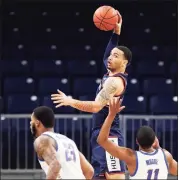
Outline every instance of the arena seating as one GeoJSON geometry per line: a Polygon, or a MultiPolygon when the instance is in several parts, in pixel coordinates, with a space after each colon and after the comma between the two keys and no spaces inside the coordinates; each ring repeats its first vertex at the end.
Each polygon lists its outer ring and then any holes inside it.
{"type": "MultiPolygon", "coordinates": [[[[83,100],[94,100],[95,93],[103,75],[106,71],[103,64],[103,55],[107,44],[112,32],[104,32],[97,29],[94,25],[92,20],[94,11],[102,4],[98,3],[65,3],[50,2],[36,3],[4,3],[3,14],[2,60],[0,60],[0,110],[6,114],[30,114],[34,108],[40,105],[46,105],[52,107],[57,114],[75,114],[81,112],[69,107],[63,107],[56,110],[50,98],[51,93],[55,93],[58,88],[68,95],[83,100]]],[[[177,7],[175,2],[147,2],[143,3],[130,2],[131,9],[128,3],[122,2],[117,4],[117,1],[108,3],[120,11],[123,17],[123,23],[122,32],[120,38],[120,44],[128,46],[132,51],[133,55],[132,64],[127,70],[129,77],[126,95],[123,102],[126,107],[124,114],[172,114],[177,115],[177,86],[178,82],[177,77],[177,7]]],[[[11,125],[11,153],[17,146],[17,130],[16,125],[12,119],[6,119],[6,121],[2,121],[2,127],[3,139],[9,136],[7,129],[11,125]]],[[[25,141],[24,137],[28,136],[29,146],[28,156],[29,160],[28,169],[33,167],[31,158],[33,153],[32,139],[30,135],[30,131],[25,135],[29,126],[29,121],[24,121],[19,119],[20,134],[21,142],[25,141]]],[[[132,147],[131,133],[133,126],[135,130],[142,124],[147,124],[147,120],[142,120],[142,123],[135,122],[132,126],[132,120],[127,122],[127,137],[128,147],[132,147]]],[[[67,126],[67,133],[71,133],[69,128],[74,122],[76,129],[76,142],[79,143],[78,128],[82,125],[84,134],[88,127],[82,122],[69,120],[67,126]]],[[[60,132],[64,133],[64,121],[60,120],[57,125],[60,132]]],[[[171,138],[169,129],[166,128],[166,145],[170,143],[171,138]]],[[[25,167],[24,160],[25,154],[20,154],[20,163],[21,169],[25,167]]],[[[8,153],[9,146],[8,141],[3,141],[4,152],[8,153]]],[[[16,168],[16,157],[13,156],[12,163],[12,168],[16,168]]],[[[3,168],[7,168],[7,159],[3,159],[3,168]]],[[[175,158],[177,158],[177,149],[174,145],[173,149],[175,158]]],[[[24,143],[20,143],[21,152],[24,152],[24,143]]],[[[161,121],[157,126],[162,134],[160,127],[164,125],[161,121]]],[[[173,130],[176,136],[177,129],[173,130]]],[[[171,127],[176,127],[175,122],[171,127]]],[[[154,119],[151,125],[156,123],[154,119]]],[[[8,156],[8,154],[2,156],[8,156]]]]}

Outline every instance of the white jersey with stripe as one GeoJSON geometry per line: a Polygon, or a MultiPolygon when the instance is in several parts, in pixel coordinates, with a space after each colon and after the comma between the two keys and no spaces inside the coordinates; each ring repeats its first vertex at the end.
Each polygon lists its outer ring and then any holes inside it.
{"type": "MultiPolygon", "coordinates": [[[[46,132],[42,134],[43,136],[45,135],[50,137],[54,139],[56,143],[56,148],[57,154],[56,152],[57,158],[61,166],[60,172],[58,178],[56,179],[85,179],[85,177],[83,174],[81,167],[80,160],[79,151],[74,141],[63,135],[57,133],[51,132],[46,132]]],[[[47,175],[49,167],[48,165],[45,161],[39,159],[39,162],[41,166],[41,167],[47,175]]]]}
{"type": "Polygon", "coordinates": [[[157,180],[158,179],[167,179],[168,177],[168,163],[166,159],[166,157],[162,149],[158,149],[151,153],[147,153],[143,151],[136,151],[136,170],[133,175],[130,175],[130,179],[146,179],[148,180],[153,179],[157,180]]]}

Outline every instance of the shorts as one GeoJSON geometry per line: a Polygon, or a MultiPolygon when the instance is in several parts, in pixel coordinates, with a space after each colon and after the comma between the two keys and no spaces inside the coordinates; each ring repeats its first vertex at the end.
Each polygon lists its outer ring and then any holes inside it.
{"type": "MultiPolygon", "coordinates": [[[[100,129],[98,129],[93,131],[91,136],[91,140],[92,156],[91,163],[94,169],[94,177],[104,177],[105,172],[112,173],[125,173],[125,166],[124,162],[119,160],[118,158],[114,157],[104,150],[97,142],[97,138],[99,134],[100,129]]],[[[120,131],[120,130],[116,128],[117,129],[111,129],[110,132],[109,139],[111,140],[115,143],[121,146],[124,146],[124,140],[123,136],[120,131]]]]}

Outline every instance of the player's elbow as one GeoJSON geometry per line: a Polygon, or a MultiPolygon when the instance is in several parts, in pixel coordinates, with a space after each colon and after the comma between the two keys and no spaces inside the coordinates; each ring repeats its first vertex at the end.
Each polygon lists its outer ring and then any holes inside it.
{"type": "Polygon", "coordinates": [[[92,179],[94,175],[94,170],[92,166],[91,165],[85,173],[84,171],[84,175],[86,179],[92,179]]]}
{"type": "Polygon", "coordinates": [[[169,166],[169,173],[174,176],[178,176],[178,170],[177,166],[178,168],[178,164],[173,158],[172,165],[169,166]]]}
{"type": "Polygon", "coordinates": [[[103,146],[104,142],[105,144],[105,139],[99,135],[97,139],[97,143],[101,146],[103,146]]]}
{"type": "Polygon", "coordinates": [[[100,103],[96,102],[95,103],[93,109],[93,113],[96,113],[100,111],[103,107],[100,103]]]}

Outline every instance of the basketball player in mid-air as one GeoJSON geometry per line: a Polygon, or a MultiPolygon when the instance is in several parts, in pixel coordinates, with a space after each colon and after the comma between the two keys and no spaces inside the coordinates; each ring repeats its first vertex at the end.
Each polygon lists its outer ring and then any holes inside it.
{"type": "Polygon", "coordinates": [[[46,179],[52,180],[53,179],[92,179],[94,171],[90,164],[83,155],[78,149],[75,143],[70,139],[63,135],[54,132],[54,127],[55,121],[54,114],[51,108],[45,106],[41,106],[34,109],[32,114],[31,119],[30,125],[31,131],[35,139],[34,143],[34,147],[38,157],[40,164],[46,175],[46,179]]]}
{"type": "MultiPolygon", "coordinates": [[[[93,114],[94,127],[93,127],[91,139],[92,155],[92,165],[95,171],[94,177],[104,178],[106,172],[108,172],[108,178],[113,179],[125,179],[125,167],[123,162],[119,162],[119,160],[114,161],[110,156],[103,148],[99,146],[96,140],[99,133],[101,127],[108,113],[108,105],[110,98],[115,96],[119,98],[119,99],[123,99],[127,84],[127,80],[126,67],[130,64],[132,56],[131,51],[127,47],[123,46],[118,46],[118,39],[121,31],[122,19],[119,13],[121,21],[117,23],[111,38],[107,46],[104,56],[103,60],[106,67],[108,71],[104,76],[100,85],[97,91],[96,97],[94,101],[81,101],[73,99],[68,97],[62,92],[58,90],[58,94],[52,94],[51,98],[55,104],[57,104],[56,108],[62,106],[70,106],[79,110],[87,112],[92,112],[93,114]]],[[[119,128],[119,114],[117,114],[111,128],[110,132],[110,136],[113,136],[116,143],[123,147],[124,143],[122,134],[119,128]]],[[[85,83],[83,87],[80,88],[85,88],[85,83]]]]}
{"type": "Polygon", "coordinates": [[[110,129],[114,119],[117,113],[121,111],[124,107],[123,105],[121,108],[119,99],[114,98],[110,100],[109,111],[108,115],[100,131],[97,141],[102,147],[112,155],[120,159],[121,160],[126,162],[128,168],[130,179],[146,179],[148,180],[153,179],[157,180],[158,179],[167,179],[169,174],[177,176],[177,163],[169,152],[159,147],[155,148],[153,146],[155,142],[156,138],[155,134],[152,128],[148,126],[144,126],[140,127],[137,133],[137,138],[136,140],[139,146],[139,151],[135,151],[131,149],[119,146],[110,141],[108,137],[110,133],[110,129]]]}

